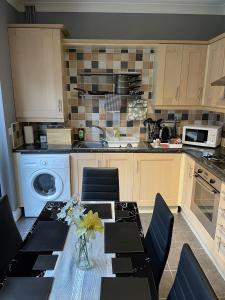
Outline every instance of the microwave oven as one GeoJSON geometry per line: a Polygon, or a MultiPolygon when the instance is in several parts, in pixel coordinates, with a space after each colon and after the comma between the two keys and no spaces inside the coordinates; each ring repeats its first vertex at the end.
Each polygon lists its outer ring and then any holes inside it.
{"type": "Polygon", "coordinates": [[[194,125],[192,126],[184,126],[183,128],[182,141],[183,144],[199,146],[204,147],[210,147],[214,148],[221,144],[222,128],[222,126],[214,126],[198,125],[194,125]]]}

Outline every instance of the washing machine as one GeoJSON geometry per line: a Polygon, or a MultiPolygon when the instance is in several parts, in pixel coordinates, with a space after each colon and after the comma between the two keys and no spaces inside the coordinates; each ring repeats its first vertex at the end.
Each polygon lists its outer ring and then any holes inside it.
{"type": "Polygon", "coordinates": [[[22,191],[22,196],[24,205],[25,217],[37,217],[40,213],[45,205],[47,201],[65,201],[69,199],[71,195],[70,188],[70,169],[69,154],[21,154],[20,168],[22,191]]]}

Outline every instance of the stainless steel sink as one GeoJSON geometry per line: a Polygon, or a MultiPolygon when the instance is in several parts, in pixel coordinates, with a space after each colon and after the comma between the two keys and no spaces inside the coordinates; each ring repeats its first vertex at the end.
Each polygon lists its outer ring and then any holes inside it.
{"type": "Polygon", "coordinates": [[[90,148],[94,149],[99,148],[103,148],[105,147],[103,143],[101,142],[95,142],[87,141],[84,141],[80,142],[76,145],[74,146],[77,148],[86,148],[84,149],[90,148]]]}

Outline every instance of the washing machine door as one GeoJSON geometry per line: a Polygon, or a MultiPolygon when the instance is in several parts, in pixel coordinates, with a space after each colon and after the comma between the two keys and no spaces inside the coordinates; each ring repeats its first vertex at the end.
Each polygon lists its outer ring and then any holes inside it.
{"type": "Polygon", "coordinates": [[[32,174],[30,181],[31,192],[33,196],[34,197],[41,200],[48,201],[53,201],[55,200],[62,194],[63,190],[63,182],[60,176],[55,172],[51,170],[43,169],[38,171],[37,171],[32,174]]]}

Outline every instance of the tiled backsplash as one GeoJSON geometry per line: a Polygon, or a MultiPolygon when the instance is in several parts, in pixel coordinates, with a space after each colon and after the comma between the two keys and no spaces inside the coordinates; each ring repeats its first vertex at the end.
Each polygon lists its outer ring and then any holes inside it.
{"type": "Polygon", "coordinates": [[[154,75],[154,62],[156,49],[148,48],[143,49],[129,48],[116,48],[91,48],[69,49],[65,51],[66,69],[66,80],[67,96],[69,104],[69,125],[76,129],[80,127],[85,128],[87,140],[95,140],[99,138],[99,133],[97,129],[90,127],[95,126],[100,126],[106,128],[108,133],[112,132],[113,128],[117,127],[123,136],[141,135],[141,139],[145,139],[145,129],[143,126],[143,121],[134,116],[147,112],[147,108],[151,101],[153,89],[154,75]],[[121,105],[118,112],[107,111],[107,96],[98,96],[88,95],[82,96],[82,94],[73,88],[80,88],[86,91],[97,92],[95,91],[114,93],[114,88],[115,76],[85,76],[79,75],[84,72],[110,73],[129,72],[139,72],[141,81],[141,89],[144,93],[141,98],[144,99],[140,105],[135,97],[124,96],[120,96],[120,101],[121,105]]]}

